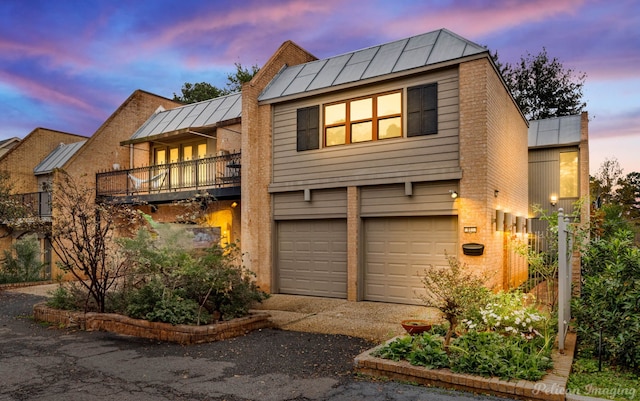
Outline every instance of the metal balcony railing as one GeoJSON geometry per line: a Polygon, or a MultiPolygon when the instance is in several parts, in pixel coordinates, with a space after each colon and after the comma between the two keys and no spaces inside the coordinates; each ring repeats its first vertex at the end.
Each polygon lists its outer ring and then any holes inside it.
{"type": "Polygon", "coordinates": [[[123,170],[115,170],[96,174],[96,196],[123,196],[153,194],[176,191],[197,190],[215,188],[240,187],[241,152],[233,154],[162,164],[123,170]]]}
{"type": "Polygon", "coordinates": [[[27,216],[36,216],[41,218],[50,217],[52,216],[51,207],[51,192],[38,192],[18,194],[12,195],[11,198],[25,207],[27,216]]]}

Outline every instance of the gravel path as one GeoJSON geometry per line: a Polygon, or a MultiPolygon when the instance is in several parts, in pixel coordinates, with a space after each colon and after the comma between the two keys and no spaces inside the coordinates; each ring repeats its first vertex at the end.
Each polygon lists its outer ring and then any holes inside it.
{"type": "Polygon", "coordinates": [[[45,298],[34,295],[0,291],[0,400],[197,400],[264,400],[269,401],[292,400],[393,400],[466,401],[475,399],[490,400],[494,398],[395,383],[374,381],[355,375],[352,370],[354,357],[374,345],[362,339],[341,335],[318,334],[270,329],[256,331],[245,336],[214,343],[185,346],[99,332],[72,331],[35,323],[30,317],[33,305],[45,298]]]}

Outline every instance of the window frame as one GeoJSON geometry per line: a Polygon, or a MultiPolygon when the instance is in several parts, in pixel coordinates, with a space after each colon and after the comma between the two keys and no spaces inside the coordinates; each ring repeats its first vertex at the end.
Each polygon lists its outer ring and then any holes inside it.
{"type": "Polygon", "coordinates": [[[323,147],[330,147],[353,144],[400,138],[404,138],[403,119],[404,101],[402,89],[398,89],[365,96],[361,96],[340,101],[323,104],[322,125],[322,141],[323,147]],[[398,93],[400,102],[398,113],[378,115],[378,98],[398,93]],[[400,118],[400,124],[399,122],[400,135],[387,138],[380,138],[379,131],[379,122],[387,119],[400,118]],[[371,117],[351,120],[351,103],[371,99],[371,117]],[[353,141],[352,125],[366,123],[371,121],[371,140],[353,141]],[[327,108],[336,105],[345,104],[345,120],[327,124],[326,117],[326,112],[327,108]],[[327,139],[327,133],[329,129],[344,127],[344,142],[336,144],[329,145],[327,139]]]}
{"type": "Polygon", "coordinates": [[[566,150],[564,151],[560,151],[558,155],[559,180],[558,183],[558,195],[559,199],[575,199],[580,197],[580,154],[578,150],[566,150]],[[574,173],[575,175],[574,179],[572,179],[572,189],[575,188],[575,193],[570,194],[568,197],[566,193],[563,193],[563,164],[562,155],[565,154],[571,154],[575,155],[574,161],[571,162],[571,173],[574,173]]]}

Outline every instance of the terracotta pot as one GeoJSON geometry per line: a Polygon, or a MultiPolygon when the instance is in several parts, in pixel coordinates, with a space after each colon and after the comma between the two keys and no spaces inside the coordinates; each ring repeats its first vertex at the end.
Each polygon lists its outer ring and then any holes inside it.
{"type": "Polygon", "coordinates": [[[419,334],[429,330],[433,327],[429,322],[424,320],[411,319],[409,320],[405,320],[401,322],[402,327],[410,334],[419,334]]]}

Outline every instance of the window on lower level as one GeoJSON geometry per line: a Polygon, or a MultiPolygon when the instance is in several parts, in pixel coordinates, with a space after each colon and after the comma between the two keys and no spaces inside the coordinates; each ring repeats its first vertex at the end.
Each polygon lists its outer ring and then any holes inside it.
{"type": "Polygon", "coordinates": [[[579,198],[578,179],[578,151],[572,151],[570,152],[561,152],[559,156],[560,164],[560,198],[579,198]]]}

